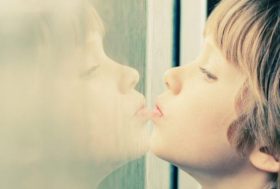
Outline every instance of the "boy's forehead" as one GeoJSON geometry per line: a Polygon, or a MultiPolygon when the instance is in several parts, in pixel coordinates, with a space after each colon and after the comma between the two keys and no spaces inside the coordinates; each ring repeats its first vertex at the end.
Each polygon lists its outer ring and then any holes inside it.
{"type": "Polygon", "coordinates": [[[216,25],[216,22],[214,21],[218,21],[214,19],[216,18],[211,18],[213,19],[209,19],[207,20],[203,29],[203,33],[202,33],[204,38],[205,38],[209,35],[212,35],[216,33],[217,31],[214,29],[216,25]]]}
{"type": "Polygon", "coordinates": [[[218,54],[218,55],[222,56],[220,49],[218,48],[214,40],[213,36],[208,34],[208,36],[207,34],[204,38],[204,47],[208,53],[214,54],[218,54]]]}
{"type": "Polygon", "coordinates": [[[215,64],[220,65],[218,64],[223,64],[227,63],[227,61],[222,52],[218,47],[215,42],[213,36],[209,34],[207,34],[204,39],[204,45],[203,50],[206,56],[208,57],[211,64],[215,64]]]}

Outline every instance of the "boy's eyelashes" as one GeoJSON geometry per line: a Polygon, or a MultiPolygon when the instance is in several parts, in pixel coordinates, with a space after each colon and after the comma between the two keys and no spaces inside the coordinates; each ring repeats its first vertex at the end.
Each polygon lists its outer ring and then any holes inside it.
{"type": "Polygon", "coordinates": [[[202,73],[206,75],[209,79],[216,80],[218,80],[218,77],[213,74],[204,68],[203,67],[199,67],[202,73]]]}

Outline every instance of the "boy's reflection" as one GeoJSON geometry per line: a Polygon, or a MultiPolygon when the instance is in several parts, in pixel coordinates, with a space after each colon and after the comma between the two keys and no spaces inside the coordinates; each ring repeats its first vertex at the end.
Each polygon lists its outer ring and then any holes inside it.
{"type": "Polygon", "coordinates": [[[15,0],[6,4],[5,11],[0,14],[2,22],[0,38],[6,43],[1,45],[0,86],[2,92],[0,113],[6,118],[1,120],[0,143],[4,148],[3,154],[0,158],[0,170],[8,170],[9,174],[0,173],[3,184],[6,188],[90,188],[94,188],[103,177],[128,160],[138,158],[146,152],[147,148],[148,135],[147,130],[144,126],[148,118],[149,114],[145,107],[145,101],[144,96],[134,89],[139,80],[139,76],[136,70],[113,61],[104,52],[102,42],[104,30],[100,19],[95,11],[88,2],[80,0],[65,1],[65,0],[44,2],[40,0],[31,2],[26,2],[15,0]]]}

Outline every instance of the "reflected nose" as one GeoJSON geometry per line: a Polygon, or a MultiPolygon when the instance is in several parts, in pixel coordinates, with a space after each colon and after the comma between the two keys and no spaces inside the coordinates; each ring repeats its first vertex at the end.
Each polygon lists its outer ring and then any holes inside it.
{"type": "Polygon", "coordinates": [[[120,83],[120,89],[122,93],[126,93],[135,88],[139,81],[139,76],[140,78],[138,71],[136,69],[126,66],[122,65],[122,73],[120,83]]]}
{"type": "Polygon", "coordinates": [[[182,84],[180,76],[181,68],[179,67],[175,67],[177,68],[172,68],[166,71],[164,75],[164,80],[165,84],[170,91],[174,94],[176,95],[180,93],[182,86],[182,84]]]}

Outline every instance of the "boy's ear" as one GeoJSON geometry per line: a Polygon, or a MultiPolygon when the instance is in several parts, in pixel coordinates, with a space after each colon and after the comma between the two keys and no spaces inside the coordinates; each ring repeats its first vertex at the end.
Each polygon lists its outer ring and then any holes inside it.
{"type": "Polygon", "coordinates": [[[280,170],[280,160],[278,159],[268,151],[266,147],[262,147],[256,146],[252,151],[249,156],[249,159],[250,161],[256,168],[266,172],[273,173],[278,173],[280,170]]]}

